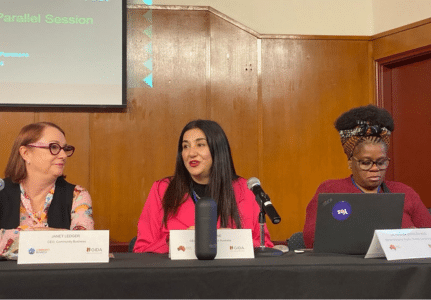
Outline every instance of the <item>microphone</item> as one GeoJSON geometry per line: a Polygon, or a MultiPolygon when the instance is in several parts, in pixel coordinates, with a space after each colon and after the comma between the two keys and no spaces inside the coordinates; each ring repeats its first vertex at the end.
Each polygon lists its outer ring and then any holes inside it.
{"type": "Polygon", "coordinates": [[[210,260],[214,259],[217,253],[217,206],[216,202],[212,199],[207,197],[203,197],[197,201],[195,205],[195,251],[196,257],[200,260],[210,260]]]}
{"type": "Polygon", "coordinates": [[[259,179],[252,177],[247,181],[247,185],[248,187],[255,195],[256,200],[260,206],[263,204],[263,208],[273,224],[277,224],[281,221],[281,217],[279,216],[271,202],[269,196],[265,193],[261,187],[259,179]]]}
{"type": "Polygon", "coordinates": [[[4,180],[0,178],[0,191],[4,189],[5,185],[4,180]]]}

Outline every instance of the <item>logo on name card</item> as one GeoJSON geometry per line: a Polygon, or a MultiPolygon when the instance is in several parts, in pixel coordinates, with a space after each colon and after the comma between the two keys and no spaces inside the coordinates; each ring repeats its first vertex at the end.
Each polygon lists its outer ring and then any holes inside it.
{"type": "Polygon", "coordinates": [[[101,253],[102,251],[102,249],[100,248],[95,248],[87,247],[87,253],[101,253]]]}
{"type": "Polygon", "coordinates": [[[182,245],[177,248],[178,251],[182,251],[185,252],[186,250],[185,246],[182,246],[182,245]]]}
{"type": "Polygon", "coordinates": [[[335,219],[339,221],[343,221],[350,217],[351,213],[351,206],[348,202],[342,201],[340,201],[333,206],[332,211],[332,215],[335,219]]]}
{"type": "Polygon", "coordinates": [[[235,252],[236,251],[243,251],[244,249],[244,247],[242,246],[230,246],[229,248],[230,250],[235,252]]]}
{"type": "Polygon", "coordinates": [[[393,250],[397,250],[397,247],[395,245],[391,244],[389,247],[389,249],[393,250]]]}
{"type": "Polygon", "coordinates": [[[40,249],[30,248],[28,251],[28,252],[30,255],[37,254],[42,254],[49,253],[47,252],[51,249],[40,249]]]}

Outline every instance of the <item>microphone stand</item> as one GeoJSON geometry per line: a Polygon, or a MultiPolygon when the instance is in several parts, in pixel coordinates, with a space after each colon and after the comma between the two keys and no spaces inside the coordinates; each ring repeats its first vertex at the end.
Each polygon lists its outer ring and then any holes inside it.
{"type": "Polygon", "coordinates": [[[257,257],[279,256],[283,254],[283,252],[277,249],[269,248],[265,246],[265,227],[264,227],[266,222],[264,206],[263,205],[263,201],[261,201],[261,206],[259,215],[260,233],[260,246],[254,249],[255,258],[256,257],[257,257]]]}

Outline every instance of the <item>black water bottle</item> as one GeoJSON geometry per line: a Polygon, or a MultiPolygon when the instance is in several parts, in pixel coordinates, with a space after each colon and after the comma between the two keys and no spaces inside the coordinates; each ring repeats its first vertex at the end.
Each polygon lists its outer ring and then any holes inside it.
{"type": "Polygon", "coordinates": [[[217,253],[217,206],[216,202],[212,199],[207,197],[203,197],[196,202],[195,213],[195,251],[196,257],[200,260],[210,260],[214,259],[217,253]]]}

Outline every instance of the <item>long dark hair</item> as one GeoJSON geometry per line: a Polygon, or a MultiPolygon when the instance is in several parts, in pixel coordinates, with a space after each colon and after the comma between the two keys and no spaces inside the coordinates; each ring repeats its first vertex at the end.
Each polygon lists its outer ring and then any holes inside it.
{"type": "Polygon", "coordinates": [[[181,204],[183,204],[191,193],[191,189],[192,179],[184,164],[182,156],[182,146],[184,133],[189,130],[197,128],[203,131],[207,140],[213,162],[210,171],[210,178],[207,190],[211,198],[215,200],[217,204],[217,214],[220,219],[221,227],[233,227],[232,220],[237,228],[241,228],[241,224],[232,184],[239,176],[236,174],[227,137],[220,125],[214,121],[208,120],[195,120],[188,123],[182,130],[178,143],[175,172],[166,191],[162,201],[164,212],[163,222],[166,227],[168,218],[176,214],[181,204]]]}

